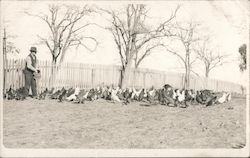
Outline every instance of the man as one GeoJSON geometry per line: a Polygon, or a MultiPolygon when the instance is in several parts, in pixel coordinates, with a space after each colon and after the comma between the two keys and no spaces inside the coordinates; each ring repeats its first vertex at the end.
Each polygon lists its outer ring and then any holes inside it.
{"type": "Polygon", "coordinates": [[[37,61],[36,57],[37,49],[36,47],[31,47],[30,49],[30,53],[27,57],[26,59],[26,63],[24,71],[25,79],[25,96],[27,97],[29,94],[29,90],[31,86],[32,93],[32,97],[34,98],[37,98],[37,91],[36,78],[35,80],[34,75],[36,72],[37,74],[39,70],[37,68],[37,61]]]}

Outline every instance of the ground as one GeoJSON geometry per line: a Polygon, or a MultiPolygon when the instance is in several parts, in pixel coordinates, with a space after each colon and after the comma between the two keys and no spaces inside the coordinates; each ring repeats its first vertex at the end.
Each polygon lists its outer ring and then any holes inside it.
{"type": "Polygon", "coordinates": [[[167,107],[162,105],[142,106],[146,103],[141,103],[135,102],[128,105],[124,105],[111,103],[104,100],[99,100],[92,102],[87,102],[84,104],[76,104],[67,102],[59,103],[55,100],[29,100],[21,101],[9,100],[4,100],[3,111],[3,139],[5,147],[10,148],[100,148],[104,149],[113,148],[168,148],[231,148],[238,144],[245,144],[245,134],[246,98],[233,98],[230,103],[223,104],[209,107],[195,106],[184,108],[167,107]]]}

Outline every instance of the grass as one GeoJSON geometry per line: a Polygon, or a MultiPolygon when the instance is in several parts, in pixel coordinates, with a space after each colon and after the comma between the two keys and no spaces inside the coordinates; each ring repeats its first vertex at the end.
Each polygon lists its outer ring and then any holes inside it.
{"type": "Polygon", "coordinates": [[[84,104],[76,104],[68,102],[59,103],[54,100],[29,100],[21,101],[9,100],[4,100],[3,111],[3,139],[5,147],[10,148],[84,148],[107,149],[114,148],[118,149],[131,148],[150,148],[154,149],[173,148],[231,148],[240,144],[246,144],[246,98],[233,98],[230,103],[222,104],[209,107],[195,106],[184,108],[167,107],[162,105],[142,106],[144,103],[133,102],[128,105],[116,104],[110,103],[104,100],[99,100],[92,102],[87,102],[84,104]]]}

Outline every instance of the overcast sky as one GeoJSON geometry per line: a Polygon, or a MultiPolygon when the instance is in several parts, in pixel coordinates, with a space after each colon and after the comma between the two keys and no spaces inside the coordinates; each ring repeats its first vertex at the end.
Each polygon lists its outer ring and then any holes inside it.
{"type": "MultiPolygon", "coordinates": [[[[246,3],[235,0],[236,1],[221,1],[175,1],[145,2],[150,10],[148,23],[155,27],[160,21],[168,18],[171,12],[179,4],[181,4],[181,8],[177,15],[177,19],[181,21],[193,20],[202,22],[203,31],[200,33],[205,34],[209,33],[211,35],[213,45],[219,49],[221,53],[230,54],[230,62],[212,71],[210,77],[212,78],[234,82],[244,84],[246,83],[246,74],[239,71],[239,58],[238,47],[244,43],[248,44],[248,20],[247,16],[246,3]]],[[[47,48],[43,45],[37,45],[38,40],[37,35],[45,36],[49,31],[45,23],[33,17],[24,14],[24,10],[33,13],[46,12],[48,3],[49,5],[53,1],[48,1],[44,2],[40,1],[1,1],[1,23],[6,27],[7,33],[16,36],[14,39],[11,39],[20,50],[20,54],[14,56],[14,58],[25,58],[29,53],[30,46],[35,46],[39,49],[37,55],[39,60],[51,60],[51,56],[47,48]]],[[[84,33],[96,37],[100,44],[95,52],[91,53],[83,48],[71,49],[66,56],[65,61],[76,62],[99,64],[114,64],[119,65],[120,60],[112,36],[108,31],[97,27],[93,27],[84,33]]],[[[176,57],[162,49],[157,49],[142,63],[141,67],[156,69],[167,71],[183,72],[182,66],[180,62],[176,57]]],[[[100,7],[116,9],[120,9],[127,3],[133,3],[130,1],[125,2],[117,1],[104,1],[100,2],[96,1],[89,1],[88,4],[94,4],[100,7]]],[[[104,17],[98,15],[87,19],[85,22],[95,22],[104,26],[108,26],[104,17]]],[[[204,66],[197,62],[194,70],[204,77],[204,66]]],[[[70,3],[79,6],[87,4],[79,1],[55,1],[52,3],[70,3]]]]}

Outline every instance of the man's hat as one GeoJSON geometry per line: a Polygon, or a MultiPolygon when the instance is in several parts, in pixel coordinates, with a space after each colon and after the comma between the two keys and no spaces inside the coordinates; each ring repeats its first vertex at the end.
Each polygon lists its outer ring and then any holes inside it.
{"type": "Polygon", "coordinates": [[[37,48],[35,47],[31,47],[30,50],[30,52],[37,52],[37,48]]]}

